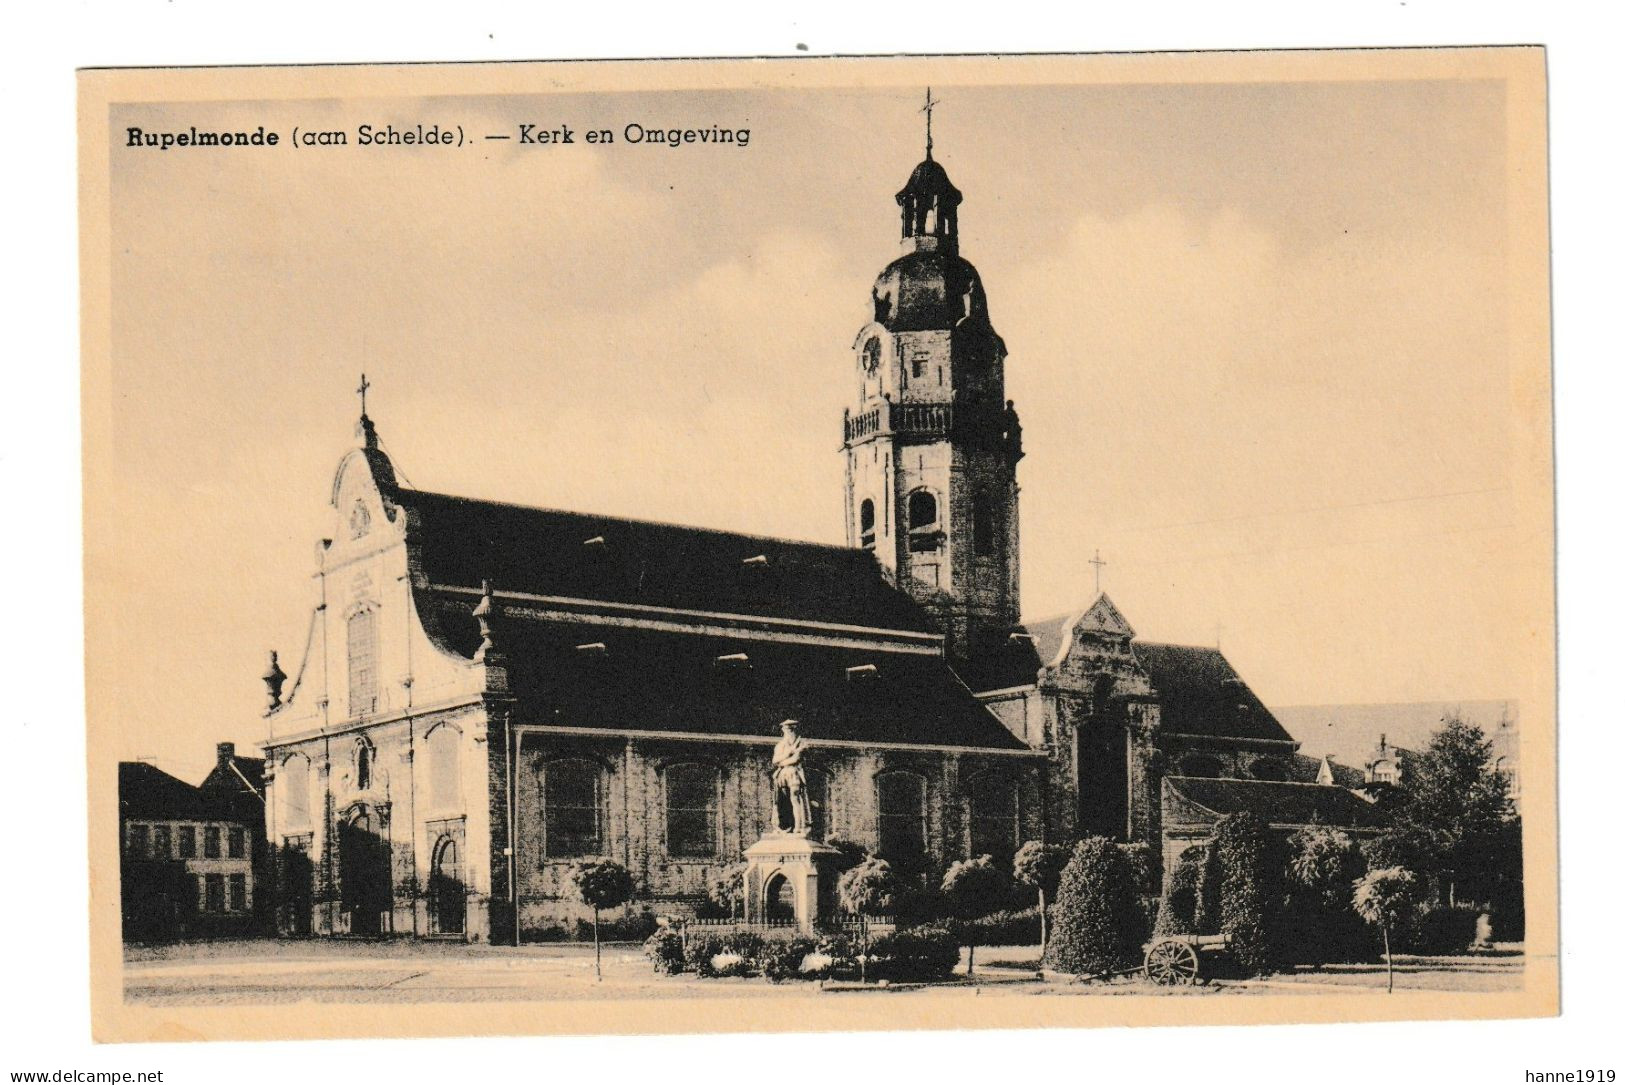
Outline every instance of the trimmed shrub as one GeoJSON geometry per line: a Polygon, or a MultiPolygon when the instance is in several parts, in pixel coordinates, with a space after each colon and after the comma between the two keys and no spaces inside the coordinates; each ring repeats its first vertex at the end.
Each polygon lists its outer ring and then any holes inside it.
{"type": "Polygon", "coordinates": [[[684,964],[687,969],[707,977],[715,975],[712,969],[711,960],[724,951],[723,938],[715,933],[689,934],[684,949],[684,964]]]}
{"type": "Polygon", "coordinates": [[[1465,953],[1474,940],[1481,909],[1460,905],[1453,907],[1439,907],[1428,910],[1421,915],[1414,936],[1406,940],[1411,951],[1425,954],[1456,955],[1465,953]]]}
{"type": "Polygon", "coordinates": [[[1220,858],[1216,849],[1210,845],[1202,847],[1201,864],[1197,876],[1193,918],[1194,931],[1199,934],[1211,934],[1218,933],[1222,924],[1221,911],[1221,900],[1223,873],[1220,858]]]}
{"type": "Polygon", "coordinates": [[[768,940],[762,935],[752,931],[736,931],[723,936],[722,943],[724,952],[739,954],[748,963],[756,962],[760,957],[768,940]]]}
{"type": "Polygon", "coordinates": [[[1035,905],[1022,909],[999,911],[979,919],[963,923],[967,944],[973,943],[980,946],[1000,946],[1033,945],[1040,943],[1041,930],[1039,908],[1035,905]]]}
{"type": "Polygon", "coordinates": [[[1221,931],[1231,937],[1230,957],[1244,974],[1261,975],[1278,970],[1284,961],[1281,913],[1284,900],[1283,863],[1278,844],[1264,821],[1249,811],[1220,816],[1213,828],[1211,850],[1217,857],[1220,870],[1220,909],[1221,931]]]}
{"type": "Polygon", "coordinates": [[[1045,960],[1050,967],[1066,972],[1098,976],[1127,967],[1139,958],[1144,932],[1144,917],[1138,903],[1131,864],[1117,845],[1101,837],[1088,837],[1079,843],[1062,874],[1055,909],[1055,922],[1045,960]]]}
{"type": "Polygon", "coordinates": [[[957,935],[941,926],[927,925],[878,936],[870,945],[871,973],[874,977],[895,981],[931,982],[941,980],[951,976],[960,956],[960,945],[957,935]]]}
{"type": "MultiPolygon", "coordinates": [[[[658,927],[658,921],[652,909],[645,907],[600,923],[599,932],[602,940],[608,942],[634,942],[646,940],[658,927]]],[[[593,925],[589,920],[579,919],[574,923],[573,938],[578,941],[589,941],[593,939],[593,925]]]]}
{"type": "Polygon", "coordinates": [[[804,960],[817,949],[817,941],[799,936],[788,939],[770,939],[759,949],[755,964],[758,970],[771,981],[776,983],[788,980],[804,978],[802,967],[804,960]]]}
{"type": "Polygon", "coordinates": [[[650,960],[656,972],[669,975],[683,972],[685,965],[682,937],[675,931],[668,929],[662,929],[649,936],[643,945],[643,952],[650,960]]]}
{"type": "Polygon", "coordinates": [[[1198,930],[1197,921],[1198,897],[1207,850],[1199,846],[1185,848],[1167,877],[1154,926],[1154,932],[1157,936],[1194,933],[1198,930]]]}
{"type": "Polygon", "coordinates": [[[1156,857],[1150,845],[1143,843],[1119,844],[1130,866],[1136,895],[1140,897],[1156,897],[1159,892],[1156,876],[1156,857]]]}

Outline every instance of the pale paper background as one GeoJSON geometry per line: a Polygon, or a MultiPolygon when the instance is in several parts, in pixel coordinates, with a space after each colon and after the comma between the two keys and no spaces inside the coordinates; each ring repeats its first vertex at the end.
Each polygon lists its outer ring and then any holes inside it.
{"type": "MultiPolygon", "coordinates": [[[[87,73],[82,77],[87,623],[96,1031],[104,1039],[766,1028],[884,1028],[1516,1015],[1555,1010],[1551,501],[1542,66],[1538,50],[1389,52],[764,63],[655,63],[87,73]],[[1522,995],[1185,999],[1065,999],[866,1003],[830,999],[549,1006],[356,1006],[340,1016],[303,1009],[158,1010],[121,1004],[117,934],[116,865],[114,761],[153,751],[205,758],[217,736],[252,744],[264,642],[292,651],[322,488],[348,433],[355,370],[382,380],[370,409],[400,466],[427,488],[816,538],[838,531],[839,476],[830,436],[847,393],[843,352],[896,227],[888,196],[918,155],[914,96],[929,81],[943,98],[937,148],[966,197],[966,255],[983,270],[1033,453],[1023,465],[1026,612],[1063,609],[1086,589],[1077,539],[1121,541],[1107,584],[1147,636],[1203,641],[1211,615],[1189,613],[1190,583],[1154,590],[1174,565],[1223,608],[1228,652],[1269,701],[1505,696],[1521,703],[1530,914],[1529,966],[1522,995]],[[1297,96],[1340,95],[1357,123],[1402,126],[1408,109],[1453,108],[1467,118],[1456,147],[1409,147],[1417,172],[1452,154],[1498,166],[1436,208],[1472,246],[1433,252],[1423,223],[1381,265],[1402,268],[1403,311],[1452,333],[1419,340],[1382,327],[1335,325],[1336,300],[1246,291],[1291,270],[1293,237],[1248,236],[1249,221],[1219,200],[1197,222],[1124,208],[1049,224],[1026,208],[1055,198],[987,178],[992,159],[1067,125],[1056,102],[1081,101],[1124,123],[1087,147],[1134,147],[1133,104],[1211,92],[1187,137],[1196,166],[1248,119],[1212,103],[1276,104],[1283,83],[1297,96]],[[466,151],[255,151],[109,155],[121,123],[357,124],[458,118],[474,132],[546,117],[536,103],[492,100],[546,93],[607,124],[675,111],[696,123],[754,112],[749,150],[524,148],[500,169],[466,151]],[[1234,338],[1184,341],[1189,313],[1160,322],[1133,309],[1155,279],[1190,275],[1179,257],[1213,230],[1240,260],[1183,283],[1191,303],[1235,313],[1234,338]],[[1355,473],[1351,494],[1463,498],[1420,519],[1408,501],[1358,507],[1383,562],[1337,560],[1350,500],[1316,500],[1335,475],[1355,473]],[[647,205],[651,162],[683,183],[727,193],[714,222],[663,222],[647,205]],[[1087,284],[1106,326],[1080,323],[1069,272],[1093,250],[1117,245],[1142,261],[1087,284]],[[551,267],[546,244],[570,251],[649,245],[644,280],[585,264],[551,267]],[[644,443],[623,440],[593,412],[610,355],[644,443]],[[1341,361],[1297,383],[1243,346],[1256,333],[1262,354],[1284,341],[1341,361]],[[1059,441],[1043,456],[1033,434],[1066,429],[1069,417],[1118,429],[1069,462],[1059,441]],[[1013,143],[990,155],[972,121],[950,118],[958,101],[999,104],[1013,143]],[[771,230],[783,200],[840,222],[853,241],[771,230]],[[665,260],[709,266],[681,305],[658,310],[665,260]],[[1215,508],[1263,512],[1238,535],[1181,533],[1215,508]],[[550,198],[593,208],[564,235],[526,222],[550,198]],[[109,251],[162,251],[188,231],[158,285],[109,251]],[[509,290],[528,311],[494,332],[467,317],[509,290]],[[1224,437],[1239,428],[1294,451],[1287,471],[1224,437]],[[1362,455],[1374,415],[1359,409],[1392,384],[1387,440],[1362,455]],[[736,155],[779,188],[729,190],[736,155]],[[374,190],[386,194],[375,218],[333,215],[374,190]],[[671,468],[729,442],[696,482],[671,468]],[[785,130],[819,132],[834,146],[774,144],[785,130]],[[730,304],[774,313],[739,321],[748,334],[721,322],[730,304]],[[1188,413],[1160,445],[1141,436],[1169,424],[1162,407],[1188,413]],[[1295,622],[1246,601],[1285,596],[1295,622]],[[1476,198],[1506,211],[1472,229],[1476,198]],[[693,376],[659,366],[661,349],[693,366],[693,376]],[[415,244],[439,273],[414,279],[415,244]],[[404,239],[395,224],[426,219],[432,227],[404,239]],[[1394,695],[1360,696],[1376,674],[1394,695]],[[1391,358],[1361,347],[1393,335],[1391,358]],[[1459,490],[1406,483],[1463,478],[1459,490]],[[1124,366],[1166,364],[1155,380],[1124,366]],[[1052,249],[1024,266],[1011,252],[1052,249]],[[844,183],[861,209],[827,192],[844,183]],[[1347,388],[1323,383],[1352,367],[1347,388]]],[[[1430,196],[1430,186],[1399,172],[1355,192],[1349,262],[1430,196]]],[[[1333,134],[1308,132],[1276,160],[1318,163],[1304,185],[1324,184],[1333,134]]],[[[1248,176],[1244,159],[1209,187],[1255,194],[1292,178],[1248,176]]]]}

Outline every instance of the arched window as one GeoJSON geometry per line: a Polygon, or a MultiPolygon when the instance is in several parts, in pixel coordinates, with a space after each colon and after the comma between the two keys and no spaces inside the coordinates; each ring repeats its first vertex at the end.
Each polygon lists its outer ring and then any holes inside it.
{"type": "Polygon", "coordinates": [[[1218,758],[1202,755],[1191,755],[1183,758],[1179,763],[1180,774],[1189,777],[1219,778],[1225,775],[1224,765],[1218,758]]]}
{"type": "Polygon", "coordinates": [[[875,513],[875,506],[872,499],[865,498],[861,503],[859,514],[860,544],[864,549],[873,550],[876,544],[875,513]]]}
{"type": "Polygon", "coordinates": [[[908,771],[890,771],[877,776],[878,836],[878,854],[900,870],[918,869],[925,861],[927,833],[926,782],[923,777],[908,771]]]}
{"type": "Polygon", "coordinates": [[[602,779],[603,771],[597,763],[583,759],[564,759],[548,762],[543,768],[541,782],[543,802],[543,847],[545,856],[565,858],[596,855],[603,853],[602,779]]]}
{"type": "Polygon", "coordinates": [[[921,488],[910,493],[907,502],[908,523],[911,551],[927,551],[937,549],[940,536],[938,516],[938,504],[935,496],[928,490],[921,488]]]}
{"type": "Polygon", "coordinates": [[[428,763],[427,769],[429,802],[433,808],[445,809],[458,806],[460,797],[460,734],[453,726],[443,724],[433,729],[426,738],[425,747],[428,763]]]}
{"type": "Polygon", "coordinates": [[[714,857],[718,849],[718,773],[712,766],[697,764],[679,764],[670,766],[664,771],[667,821],[667,853],[674,857],[714,857]]]}
{"type": "Polygon", "coordinates": [[[1397,766],[1393,761],[1384,759],[1375,762],[1372,767],[1372,777],[1375,782],[1386,784],[1397,784],[1399,777],[1397,766]]]}
{"type": "Polygon", "coordinates": [[[1265,781],[1284,781],[1287,777],[1286,769],[1282,763],[1272,758],[1257,758],[1250,764],[1249,770],[1254,779],[1265,781]]]}
{"type": "Polygon", "coordinates": [[[972,856],[989,855],[1001,864],[1008,863],[1013,857],[1020,844],[1020,790],[1017,781],[1005,775],[994,773],[977,780],[970,794],[970,842],[972,856]]]}
{"type": "Polygon", "coordinates": [[[370,789],[373,785],[373,781],[376,753],[370,741],[363,737],[356,740],[354,751],[354,782],[356,790],[363,791],[370,789]]]}
{"type": "Polygon", "coordinates": [[[303,829],[310,825],[309,762],[303,755],[295,754],[283,761],[277,774],[274,786],[276,791],[282,798],[282,805],[285,827],[289,830],[303,829]]]}
{"type": "Polygon", "coordinates": [[[974,553],[978,556],[988,557],[996,555],[998,549],[997,526],[994,504],[988,494],[984,492],[976,495],[973,507],[972,524],[974,553]]]}
{"type": "Polygon", "coordinates": [[[347,636],[349,700],[349,713],[351,717],[361,717],[376,711],[378,698],[377,637],[377,620],[375,611],[368,609],[356,612],[347,621],[347,636]]]}
{"type": "Polygon", "coordinates": [[[871,375],[877,371],[881,360],[881,342],[878,336],[871,336],[866,341],[862,349],[862,361],[865,371],[871,375]]]}

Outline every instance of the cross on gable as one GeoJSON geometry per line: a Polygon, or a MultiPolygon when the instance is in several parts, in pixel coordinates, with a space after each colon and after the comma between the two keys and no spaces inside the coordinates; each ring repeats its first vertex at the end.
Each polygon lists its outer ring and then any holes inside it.
{"type": "Polygon", "coordinates": [[[364,371],[361,375],[360,382],[356,390],[360,398],[361,414],[364,418],[366,415],[366,395],[367,391],[372,385],[367,379],[364,371]]]}

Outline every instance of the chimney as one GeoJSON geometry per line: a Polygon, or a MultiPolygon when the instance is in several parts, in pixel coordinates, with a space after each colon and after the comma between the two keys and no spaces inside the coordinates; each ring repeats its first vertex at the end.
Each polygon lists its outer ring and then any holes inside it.
{"type": "Polygon", "coordinates": [[[234,743],[230,742],[217,743],[217,766],[221,768],[227,768],[234,759],[235,749],[234,743]]]}

